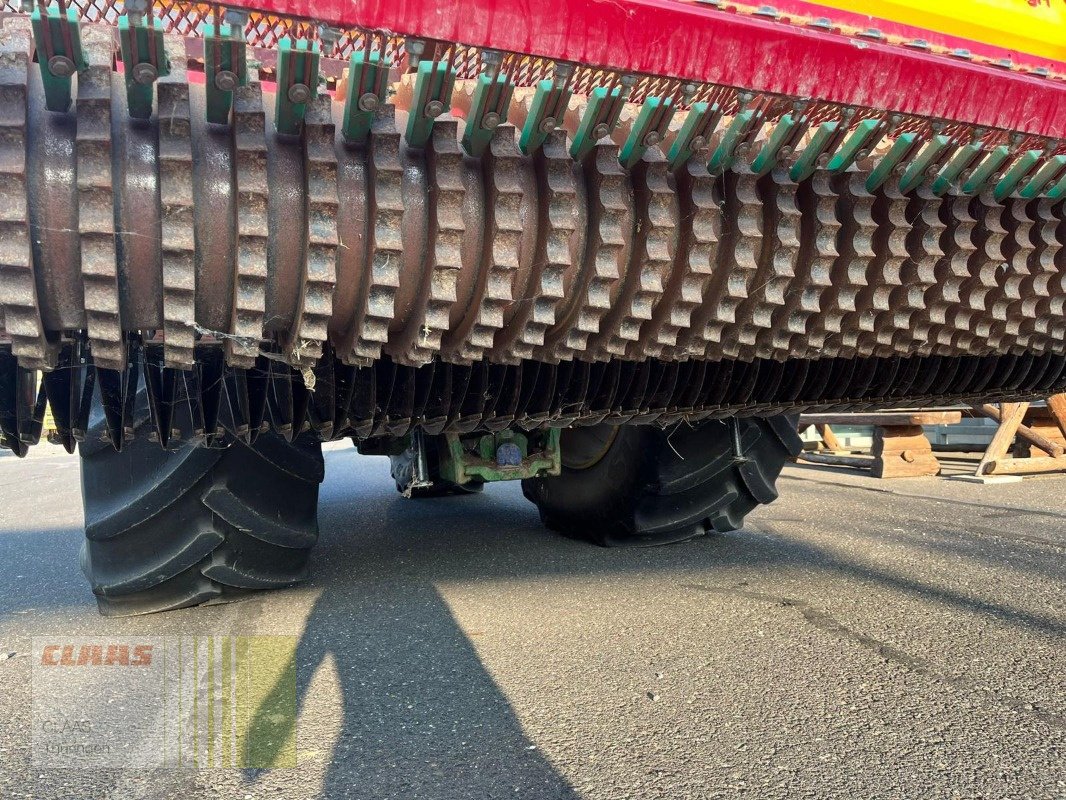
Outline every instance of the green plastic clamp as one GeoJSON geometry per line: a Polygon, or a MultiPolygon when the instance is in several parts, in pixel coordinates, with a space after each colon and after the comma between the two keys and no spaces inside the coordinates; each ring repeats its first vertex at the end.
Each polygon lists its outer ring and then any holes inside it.
{"type": "Polygon", "coordinates": [[[515,85],[506,74],[500,73],[493,75],[483,73],[477,78],[461,142],[464,149],[470,156],[479,157],[489,144],[496,128],[507,119],[515,85]]]}
{"type": "Polygon", "coordinates": [[[913,149],[918,141],[918,133],[902,133],[896,140],[871,173],[865,184],[867,191],[874,192],[885,183],[896,169],[907,157],[913,149]]]}
{"type": "Polygon", "coordinates": [[[799,182],[811,176],[818,167],[819,162],[839,128],[841,123],[837,121],[830,121],[821,124],[812,136],[810,141],[804,149],[790,171],[790,177],[794,182],[799,182]]]}
{"type": "Polygon", "coordinates": [[[828,163],[827,168],[831,173],[838,174],[844,172],[858,159],[864,150],[869,151],[877,145],[886,132],[881,120],[875,119],[867,119],[859,122],[844,141],[828,163]],[[874,136],[880,130],[882,135],[874,136]]]}
{"type": "Polygon", "coordinates": [[[170,65],[165,52],[163,26],[158,19],[151,17],[145,22],[141,16],[133,17],[126,13],[119,18],[119,31],[121,54],[124,70],[129,116],[140,119],[151,118],[154,96],[153,85],[157,79],[170,74],[170,65]]]}
{"type": "Polygon", "coordinates": [[[413,98],[409,115],[406,136],[408,144],[413,147],[424,147],[430,138],[434,121],[450,109],[452,92],[457,73],[447,62],[424,60],[418,63],[413,98]]]}
{"type": "Polygon", "coordinates": [[[799,133],[806,128],[805,117],[798,115],[786,114],[781,117],[768,138],[751,164],[751,170],[756,175],[761,176],[772,170],[779,163],[782,150],[790,140],[794,140],[799,133]]]}
{"type": "Polygon", "coordinates": [[[618,124],[619,117],[629,90],[627,85],[609,90],[605,87],[596,87],[589,96],[584,113],[578,125],[570,150],[571,157],[579,161],[583,160],[593,148],[598,141],[610,135],[618,124]]]}
{"type": "Polygon", "coordinates": [[[934,136],[929,141],[908,165],[900,180],[899,187],[900,192],[906,194],[921,185],[930,177],[929,172],[936,167],[938,158],[944,153],[951,143],[951,137],[938,134],[934,136]]]}
{"type": "Polygon", "coordinates": [[[1045,151],[1039,150],[1027,150],[1019,157],[997,184],[993,192],[996,201],[999,202],[1012,194],[1020,183],[1029,173],[1032,168],[1043,155],[1045,151]]]}
{"type": "Polygon", "coordinates": [[[473,448],[466,447],[471,437],[460,438],[459,434],[445,433],[447,447],[440,453],[440,473],[443,480],[461,485],[477,480],[488,482],[561,475],[560,428],[551,428],[545,431],[526,433],[508,430],[476,437],[473,448]]]}
{"type": "Polygon", "coordinates": [[[1054,201],[1061,199],[1066,198],[1066,174],[1064,174],[1054,186],[1047,191],[1047,197],[1054,201]]]}
{"type": "Polygon", "coordinates": [[[676,170],[685,165],[695,152],[701,149],[706,145],[722,116],[720,108],[716,103],[713,107],[707,103],[701,102],[691,106],[679,132],[672,145],[667,157],[672,170],[676,170]]]}
{"type": "Polygon", "coordinates": [[[348,142],[363,143],[367,141],[375,113],[387,100],[389,71],[391,67],[390,61],[378,52],[367,53],[362,50],[352,54],[349,63],[348,82],[342,127],[343,136],[348,142]]]}
{"type": "Polygon", "coordinates": [[[223,23],[216,32],[214,24],[207,24],[203,31],[205,77],[206,115],[209,122],[217,124],[228,124],[232,105],[233,91],[239,86],[244,86],[248,84],[246,46],[242,31],[235,31],[231,25],[223,23]]]}
{"type": "Polygon", "coordinates": [[[537,151],[543,144],[548,135],[560,125],[572,94],[569,88],[549,80],[542,80],[537,85],[531,103],[530,110],[522,129],[519,146],[523,153],[530,155],[537,151]]]}
{"type": "Polygon", "coordinates": [[[708,171],[714,175],[721,175],[732,166],[736,156],[736,150],[740,143],[745,138],[761,115],[756,115],[755,110],[740,110],[733,119],[708,163],[708,171]]]}
{"type": "Polygon", "coordinates": [[[1033,199],[1039,196],[1055,179],[1066,166],[1066,155],[1057,155],[1047,160],[1045,164],[1037,170],[1031,180],[1019,192],[1019,196],[1024,199],[1033,199]]]}
{"type": "Polygon", "coordinates": [[[976,194],[983,190],[985,185],[1009,157],[1011,152],[1010,148],[1004,144],[993,149],[974,169],[963,185],[963,193],[968,194],[976,194]]]}
{"type": "Polygon", "coordinates": [[[519,146],[523,153],[530,155],[540,148],[549,134],[559,127],[572,95],[571,89],[550,80],[543,80],[538,83],[531,102],[530,110],[522,129],[519,146]]]}
{"type": "Polygon", "coordinates": [[[620,152],[619,159],[624,168],[631,169],[641,160],[647,148],[658,145],[665,136],[677,108],[672,97],[647,97],[620,152]]]}
{"type": "Polygon", "coordinates": [[[299,135],[308,104],[318,96],[320,55],[319,43],[301,39],[295,41],[285,36],[279,42],[277,69],[277,89],[275,97],[275,127],[278,133],[288,135],[299,135]]]}
{"type": "Polygon", "coordinates": [[[943,168],[932,184],[932,191],[936,196],[941,196],[953,186],[963,172],[971,166],[982,154],[984,145],[983,140],[977,140],[960,148],[943,168]]]}
{"type": "Polygon", "coordinates": [[[87,65],[81,46],[79,25],[77,11],[67,7],[65,16],[58,8],[48,8],[43,16],[39,6],[31,13],[31,24],[37,52],[45,97],[46,109],[55,112],[66,112],[70,107],[72,95],[71,79],[74,73],[85,69],[87,65]]]}

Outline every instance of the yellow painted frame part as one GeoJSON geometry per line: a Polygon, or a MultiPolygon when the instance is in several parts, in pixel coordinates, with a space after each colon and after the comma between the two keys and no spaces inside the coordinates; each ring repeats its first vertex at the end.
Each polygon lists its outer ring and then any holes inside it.
{"type": "Polygon", "coordinates": [[[1036,56],[1066,62],[1066,0],[946,0],[812,0],[818,5],[873,17],[1036,56]]]}

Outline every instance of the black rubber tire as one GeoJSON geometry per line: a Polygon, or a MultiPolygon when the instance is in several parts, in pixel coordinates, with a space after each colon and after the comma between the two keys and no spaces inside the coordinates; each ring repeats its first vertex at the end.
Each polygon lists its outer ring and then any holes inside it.
{"type": "Polygon", "coordinates": [[[406,497],[414,499],[423,499],[450,496],[464,496],[483,492],[484,483],[480,481],[472,481],[465,484],[458,484],[442,479],[440,475],[439,458],[439,448],[446,446],[443,435],[436,437],[426,437],[425,446],[428,477],[432,484],[428,486],[412,487],[416,457],[415,447],[411,446],[399,455],[390,456],[391,475],[395,482],[397,491],[406,497]]]}
{"type": "Polygon", "coordinates": [[[318,489],[325,473],[320,441],[305,433],[290,443],[274,433],[261,434],[252,447],[239,442],[221,450],[188,446],[168,452],[142,434],[119,451],[95,441],[81,446],[85,536],[80,559],[103,616],[129,616],[193,606],[259,590],[289,586],[307,579],[309,554],[318,537],[317,514],[318,489]]]}
{"type": "Polygon", "coordinates": [[[524,496],[536,505],[545,526],[570,537],[588,540],[604,546],[653,546],[687,540],[713,531],[723,533],[741,528],[745,516],[756,506],[772,502],[778,496],[774,485],[786,460],[802,449],[793,416],[706,421],[693,426],[683,423],[665,430],[650,426],[621,426],[605,435],[606,426],[565,429],[560,440],[564,463],[561,476],[523,480],[524,496]],[[578,465],[568,464],[568,438],[573,453],[592,437],[608,442],[596,457],[578,465]]]}

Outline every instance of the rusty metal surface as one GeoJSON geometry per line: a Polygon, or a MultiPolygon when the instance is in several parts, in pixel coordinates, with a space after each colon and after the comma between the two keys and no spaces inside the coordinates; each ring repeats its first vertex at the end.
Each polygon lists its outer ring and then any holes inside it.
{"type": "Polygon", "coordinates": [[[83,29],[82,46],[89,67],[79,74],[76,107],[77,126],[76,141],[77,196],[80,263],[88,337],[95,363],[100,367],[121,370],[125,363],[125,352],[118,270],[117,238],[115,226],[115,185],[112,173],[112,107],[114,94],[120,91],[121,78],[112,71],[111,34],[110,28],[91,26],[83,29]]]}
{"type": "Polygon", "coordinates": [[[27,123],[29,95],[28,78],[32,64],[30,60],[31,39],[24,19],[6,27],[0,33],[0,181],[5,201],[0,204],[0,305],[4,327],[11,340],[12,352],[27,366],[51,367],[55,362],[55,349],[47,339],[38,300],[38,291],[32,257],[27,186],[27,123]]]}

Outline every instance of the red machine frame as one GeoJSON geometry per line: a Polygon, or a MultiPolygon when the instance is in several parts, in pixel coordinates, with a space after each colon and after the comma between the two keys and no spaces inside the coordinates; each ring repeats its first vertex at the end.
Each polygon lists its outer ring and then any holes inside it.
{"type": "MultiPolygon", "coordinates": [[[[1055,139],[1066,138],[1066,82],[1058,70],[995,66],[992,61],[957,57],[906,46],[836,28],[827,31],[787,17],[683,0],[567,0],[550,4],[508,0],[269,0],[269,11],[343,27],[353,27],[465,44],[630,72],[715,83],[795,97],[815,97],[826,101],[1023,132],[1055,139]]],[[[262,10],[263,0],[229,0],[228,4],[262,10]]]]}

